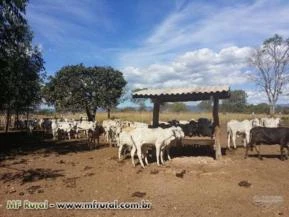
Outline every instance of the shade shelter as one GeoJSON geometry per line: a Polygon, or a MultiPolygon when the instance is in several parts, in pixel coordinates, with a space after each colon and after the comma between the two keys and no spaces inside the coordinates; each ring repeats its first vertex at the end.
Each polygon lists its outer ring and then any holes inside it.
{"type": "Polygon", "coordinates": [[[185,88],[173,88],[151,89],[144,89],[133,93],[133,98],[150,98],[154,105],[153,108],[153,127],[158,127],[159,123],[159,118],[160,104],[166,102],[180,102],[197,101],[208,100],[213,99],[213,106],[212,113],[214,130],[215,134],[214,141],[215,156],[218,160],[221,156],[220,135],[219,137],[220,132],[219,113],[219,99],[226,99],[230,97],[230,90],[229,86],[195,86],[197,87],[185,88]]]}

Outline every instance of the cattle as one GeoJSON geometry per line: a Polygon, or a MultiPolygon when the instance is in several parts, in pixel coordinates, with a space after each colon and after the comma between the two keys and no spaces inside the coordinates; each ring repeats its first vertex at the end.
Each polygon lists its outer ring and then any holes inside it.
{"type": "Polygon", "coordinates": [[[189,120],[191,121],[186,121],[182,120],[182,121],[175,120],[171,120],[166,123],[162,123],[158,125],[163,129],[168,128],[169,128],[173,126],[177,127],[181,127],[185,135],[186,136],[190,137],[195,136],[208,136],[212,137],[213,133],[213,126],[212,122],[208,119],[204,118],[199,118],[197,122],[193,119],[189,120]]]}
{"type": "Polygon", "coordinates": [[[25,128],[25,124],[23,120],[15,120],[14,124],[14,128],[19,129],[24,129],[25,128]]]}
{"type": "Polygon", "coordinates": [[[66,134],[67,135],[69,140],[71,139],[71,132],[74,128],[74,125],[72,123],[68,122],[59,122],[57,123],[57,127],[58,135],[61,131],[62,134],[66,134]]]}
{"type": "Polygon", "coordinates": [[[270,128],[278,127],[280,124],[280,118],[276,118],[270,117],[272,118],[261,118],[261,126],[266,127],[272,127],[270,128]]]}
{"type": "Polygon", "coordinates": [[[203,136],[207,136],[212,137],[213,133],[213,126],[212,121],[208,120],[210,119],[204,118],[199,118],[198,121],[198,131],[199,135],[203,136]]]}
{"type": "Polygon", "coordinates": [[[120,126],[120,120],[118,119],[114,119],[116,120],[104,120],[102,123],[102,125],[105,131],[105,137],[107,142],[111,145],[113,144],[111,143],[113,143],[115,139],[114,134],[115,136],[115,132],[117,128],[117,126],[120,126]]]}
{"type": "Polygon", "coordinates": [[[177,137],[176,131],[180,130],[176,127],[172,127],[170,128],[165,129],[159,128],[138,128],[130,132],[132,141],[133,141],[133,147],[131,151],[132,160],[133,162],[133,157],[136,150],[137,154],[137,155],[141,165],[144,169],[144,164],[142,160],[142,156],[147,154],[145,153],[147,152],[143,152],[143,148],[148,145],[154,145],[156,149],[156,153],[157,165],[161,165],[159,160],[161,156],[160,156],[162,149],[172,141],[176,139],[177,137]]]}
{"type": "Polygon", "coordinates": [[[243,144],[245,148],[248,143],[249,143],[250,135],[250,130],[254,127],[259,126],[259,121],[258,119],[255,119],[251,120],[244,120],[242,121],[232,120],[227,123],[227,138],[228,142],[227,145],[228,149],[230,149],[231,141],[232,140],[233,146],[236,150],[236,137],[238,134],[242,134],[244,135],[243,144]]]}
{"type": "Polygon", "coordinates": [[[260,150],[256,147],[259,146],[259,148],[261,144],[267,145],[271,145],[278,144],[280,145],[281,159],[281,160],[288,159],[288,155],[289,149],[288,145],[289,141],[289,128],[281,127],[276,128],[256,127],[257,128],[252,128],[250,132],[250,142],[246,148],[245,157],[246,159],[248,156],[248,151],[250,147],[252,151],[254,146],[256,150],[259,158],[260,159],[262,160],[262,155],[261,157],[260,150]],[[284,148],[288,149],[287,150],[287,156],[284,152],[284,148]]]}
{"type": "Polygon", "coordinates": [[[88,132],[88,146],[90,150],[96,148],[96,146],[99,146],[100,142],[99,144],[99,139],[101,135],[105,132],[104,128],[100,125],[96,125],[94,129],[89,129],[88,132]],[[97,143],[96,145],[96,141],[97,139],[97,143]]]}
{"type": "Polygon", "coordinates": [[[96,124],[95,122],[91,121],[82,121],[78,122],[75,122],[71,125],[74,125],[76,128],[76,133],[77,137],[79,137],[79,133],[80,131],[84,131],[87,138],[88,138],[88,132],[89,130],[93,130],[95,128],[96,124]]]}
{"type": "Polygon", "coordinates": [[[51,120],[51,130],[53,138],[54,139],[56,139],[58,130],[58,123],[56,119],[52,119],[54,120],[51,120]]]}

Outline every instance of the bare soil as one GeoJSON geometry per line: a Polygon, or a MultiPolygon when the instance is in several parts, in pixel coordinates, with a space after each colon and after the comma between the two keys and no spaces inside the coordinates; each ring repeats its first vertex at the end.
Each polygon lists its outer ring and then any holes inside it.
{"type": "Polygon", "coordinates": [[[223,155],[222,161],[214,161],[212,153],[206,147],[189,147],[173,150],[173,159],[158,167],[153,158],[147,169],[141,169],[140,165],[133,167],[129,157],[119,162],[117,156],[117,148],[109,147],[102,141],[102,145],[98,149],[89,151],[85,140],[60,141],[54,142],[48,138],[43,140],[41,135],[29,137],[24,133],[12,133],[8,136],[0,135],[1,154],[0,169],[0,217],[19,216],[51,216],[55,217],[86,216],[154,216],[158,217],[181,216],[262,216],[266,217],[283,216],[289,216],[289,161],[280,161],[280,151],[278,145],[268,146],[262,146],[261,151],[264,157],[262,161],[257,158],[254,152],[250,152],[249,158],[245,160],[244,155],[245,149],[241,146],[236,150],[226,151],[226,134],[222,133],[223,155]],[[43,210],[29,210],[21,208],[16,210],[10,210],[6,209],[7,200],[28,200],[38,202],[47,200],[51,203],[62,201],[111,201],[118,200],[119,202],[149,200],[152,204],[152,209],[148,210],[61,210],[54,208],[43,210]]]}

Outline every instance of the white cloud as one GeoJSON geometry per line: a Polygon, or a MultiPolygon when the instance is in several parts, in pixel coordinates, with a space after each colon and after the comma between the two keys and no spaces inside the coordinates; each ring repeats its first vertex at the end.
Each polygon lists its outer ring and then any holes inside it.
{"type": "Polygon", "coordinates": [[[187,52],[188,50],[205,47],[216,50],[235,45],[240,46],[255,46],[260,44],[265,39],[276,33],[281,34],[288,38],[289,34],[289,11],[288,2],[284,1],[257,0],[252,3],[235,3],[226,6],[220,7],[216,4],[193,2],[182,4],[181,9],[178,5],[175,11],[169,15],[166,19],[155,28],[149,36],[139,43],[138,47],[119,53],[120,64],[124,67],[129,65],[134,66],[144,66],[149,64],[167,61],[182,53],[187,52]]]}
{"type": "Polygon", "coordinates": [[[237,47],[229,47],[221,50],[217,53],[207,48],[197,50],[189,52],[177,57],[172,61],[166,64],[152,64],[145,67],[134,67],[132,66],[126,67],[122,70],[131,88],[152,87],[181,87],[199,85],[219,85],[228,84],[226,85],[242,84],[247,82],[247,75],[248,73],[245,69],[247,65],[246,59],[252,48],[246,47],[241,48],[237,47]]]}

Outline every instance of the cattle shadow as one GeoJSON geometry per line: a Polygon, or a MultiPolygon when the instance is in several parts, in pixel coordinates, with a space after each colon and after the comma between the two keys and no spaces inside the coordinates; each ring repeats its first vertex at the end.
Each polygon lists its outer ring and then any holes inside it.
{"type": "Polygon", "coordinates": [[[57,178],[58,177],[64,177],[63,170],[56,170],[40,168],[34,169],[23,170],[12,168],[8,166],[4,166],[2,167],[6,168],[16,171],[14,172],[9,172],[1,174],[0,175],[0,180],[4,183],[18,181],[20,181],[21,185],[25,184],[26,183],[33,182],[45,179],[46,180],[53,180],[57,178]]]}
{"type": "MultiPolygon", "coordinates": [[[[280,154],[261,154],[261,156],[263,159],[263,160],[267,158],[270,159],[277,159],[281,160],[281,158],[280,154]]],[[[259,158],[258,154],[248,154],[248,158],[257,158],[257,159],[259,158]]]]}
{"type": "MultiPolygon", "coordinates": [[[[26,132],[10,132],[8,133],[0,133],[0,162],[6,160],[11,160],[16,158],[16,156],[33,155],[43,155],[43,157],[47,157],[52,154],[61,155],[65,155],[71,153],[85,152],[89,151],[93,151],[94,149],[90,150],[88,146],[87,139],[83,138],[82,139],[62,140],[58,141],[58,140],[47,139],[47,137],[41,135],[36,133],[31,135],[26,132]]],[[[100,149],[107,146],[105,143],[101,143],[96,149],[100,149]]]]}
{"type": "MultiPolygon", "coordinates": [[[[182,157],[210,157],[215,158],[215,151],[214,151],[212,146],[210,145],[187,145],[183,146],[174,146],[170,148],[170,154],[171,158],[182,157]]],[[[148,151],[148,163],[155,163],[156,161],[156,151],[155,147],[151,147],[148,151]]],[[[129,148],[125,149],[124,147],[124,150],[122,154],[126,157],[124,158],[130,158],[130,150],[129,148]]],[[[222,155],[226,155],[226,153],[227,149],[222,147],[221,149],[222,155]]],[[[164,160],[168,160],[165,154],[164,159],[164,160]]],[[[136,160],[136,155],[135,158],[136,160]]]]}
{"type": "Polygon", "coordinates": [[[214,151],[211,145],[186,145],[184,146],[171,147],[170,153],[171,157],[195,157],[199,156],[204,157],[204,156],[209,157],[214,157],[215,152],[214,151]]]}

